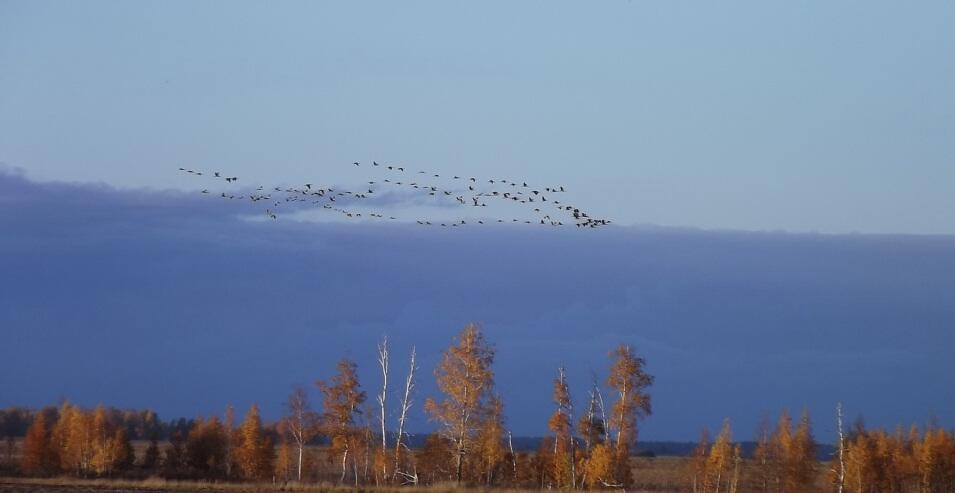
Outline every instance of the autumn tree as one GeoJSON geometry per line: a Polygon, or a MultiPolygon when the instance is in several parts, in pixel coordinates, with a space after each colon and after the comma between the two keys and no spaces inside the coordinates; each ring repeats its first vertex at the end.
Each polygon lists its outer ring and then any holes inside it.
{"type": "Polygon", "coordinates": [[[696,445],[691,454],[688,466],[689,472],[688,476],[690,483],[692,493],[702,493],[706,487],[707,465],[708,452],[710,448],[710,436],[708,428],[704,428],[696,445]]]}
{"type": "Polygon", "coordinates": [[[60,454],[61,468],[78,476],[86,477],[92,473],[94,449],[93,418],[91,414],[78,407],[65,402],[60,412],[60,417],[54,430],[55,441],[60,445],[60,454]]]}
{"type": "Polygon", "coordinates": [[[440,400],[430,398],[426,401],[425,408],[432,420],[439,423],[443,434],[453,445],[454,478],[459,484],[462,480],[465,462],[474,440],[480,429],[480,418],[483,411],[487,409],[493,387],[493,374],[491,367],[494,356],[494,350],[487,342],[477,325],[469,323],[455,339],[455,343],[445,351],[435,373],[439,389],[445,396],[440,400]]]}
{"type": "Polygon", "coordinates": [[[455,472],[453,467],[449,467],[448,458],[452,456],[454,451],[452,442],[443,435],[438,433],[432,433],[427,436],[423,444],[416,452],[416,461],[417,466],[416,473],[422,483],[431,484],[441,481],[452,480],[455,472]]]}
{"type": "Polygon", "coordinates": [[[655,379],[645,371],[645,360],[635,354],[631,347],[621,344],[611,354],[612,363],[607,381],[608,386],[617,392],[617,399],[612,408],[608,426],[617,433],[614,442],[615,482],[627,487],[632,481],[629,459],[630,450],[636,443],[638,431],[638,420],[651,414],[651,399],[647,391],[655,379]]]}
{"type": "Polygon", "coordinates": [[[270,478],[272,471],[272,463],[274,454],[272,441],[263,433],[262,424],[257,406],[253,404],[247,413],[244,420],[239,429],[239,443],[236,452],[239,467],[244,477],[259,480],[270,478]]]}
{"type": "Polygon", "coordinates": [[[58,458],[53,444],[51,440],[52,426],[48,423],[46,413],[37,413],[32,423],[28,429],[23,442],[20,465],[22,473],[29,476],[48,476],[56,473],[59,467],[58,458]]]}
{"type": "Polygon", "coordinates": [[[536,488],[543,489],[553,489],[555,481],[554,478],[554,437],[550,436],[545,436],[540,442],[536,452],[533,457],[530,464],[532,469],[533,483],[536,488]]]}
{"type": "Polygon", "coordinates": [[[816,446],[812,431],[808,410],[803,410],[794,434],[792,447],[787,458],[788,468],[787,486],[791,492],[804,492],[810,490],[815,476],[816,456],[816,446]]]}
{"type": "Polygon", "coordinates": [[[218,418],[214,416],[208,419],[198,419],[186,438],[185,447],[185,461],[193,472],[202,477],[208,478],[217,477],[225,475],[227,457],[226,450],[226,431],[218,418]]]}
{"type": "Polygon", "coordinates": [[[556,405],[556,409],[548,421],[548,428],[553,434],[554,441],[553,448],[553,473],[554,487],[559,488],[576,487],[575,443],[573,433],[573,408],[568,386],[565,375],[565,368],[559,367],[557,377],[554,381],[553,399],[556,405]]]}
{"type": "Polygon", "coordinates": [[[225,408],[223,423],[223,429],[225,441],[224,444],[224,458],[225,477],[228,479],[232,477],[237,461],[236,453],[238,440],[238,435],[235,424],[235,414],[234,407],[230,404],[225,408]]]}
{"type": "Polygon", "coordinates": [[[477,475],[476,479],[486,485],[494,484],[495,480],[500,474],[506,456],[503,405],[503,399],[498,395],[494,395],[489,398],[488,404],[480,420],[480,424],[476,438],[476,446],[475,463],[477,475]]]}
{"type": "Polygon", "coordinates": [[[815,477],[816,455],[816,447],[812,433],[810,419],[807,411],[804,411],[794,432],[790,415],[785,409],[780,416],[776,428],[771,437],[768,446],[764,448],[761,443],[757,450],[757,461],[765,464],[760,473],[773,490],[783,493],[801,493],[811,489],[815,477]]]}
{"type": "Polygon", "coordinates": [[[608,443],[600,443],[592,448],[589,456],[585,464],[585,483],[588,489],[597,489],[610,487],[617,488],[621,486],[614,478],[616,473],[615,464],[616,457],[614,449],[608,443]]]}
{"type": "Polygon", "coordinates": [[[116,454],[119,448],[119,444],[114,443],[114,429],[112,425],[109,421],[104,407],[101,403],[93,412],[92,421],[92,469],[98,475],[111,475],[116,461],[116,454]]]}
{"type": "Polygon", "coordinates": [[[296,478],[293,455],[288,424],[288,416],[278,422],[276,426],[276,431],[279,438],[279,444],[274,468],[276,477],[284,482],[296,478]]]}
{"type": "Polygon", "coordinates": [[[773,441],[768,421],[765,417],[760,424],[756,432],[756,446],[753,452],[752,461],[754,472],[752,479],[754,489],[763,493],[768,493],[775,477],[773,463],[775,456],[773,441]]]}
{"type": "Polygon", "coordinates": [[[135,465],[135,452],[126,430],[124,427],[117,427],[113,433],[112,442],[112,447],[114,448],[113,463],[113,471],[121,473],[130,469],[135,465]]]}
{"type": "Polygon", "coordinates": [[[337,363],[337,372],[330,381],[319,381],[317,384],[323,394],[324,422],[325,434],[330,437],[331,443],[328,449],[329,456],[335,458],[340,457],[341,465],[341,473],[340,482],[344,482],[347,472],[348,462],[351,458],[355,484],[358,484],[358,471],[356,454],[348,455],[357,448],[360,437],[360,430],[355,426],[356,418],[362,413],[361,406],[366,398],[365,392],[360,390],[360,385],[357,375],[357,366],[352,360],[342,359],[337,363]]]}
{"type": "Polygon", "coordinates": [[[306,445],[318,434],[319,418],[318,414],[311,409],[307,394],[304,388],[297,386],[289,396],[286,406],[288,414],[284,421],[284,428],[294,448],[295,479],[301,482],[303,469],[304,456],[306,445]]]}
{"type": "Polygon", "coordinates": [[[702,492],[710,493],[728,492],[732,479],[730,472],[734,465],[734,461],[730,421],[726,419],[710,450],[706,461],[702,492]]]}
{"type": "Polygon", "coordinates": [[[917,473],[920,492],[924,493],[951,492],[955,486],[955,440],[949,431],[930,425],[924,432],[922,439],[917,445],[914,452],[917,463],[917,473]]]}

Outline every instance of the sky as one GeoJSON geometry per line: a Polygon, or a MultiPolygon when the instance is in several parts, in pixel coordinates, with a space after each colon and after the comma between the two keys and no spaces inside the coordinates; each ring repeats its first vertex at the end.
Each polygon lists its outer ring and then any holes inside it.
{"type": "Polygon", "coordinates": [[[24,2],[0,1],[0,159],[38,178],[102,182],[124,186],[189,187],[172,171],[180,166],[218,168],[261,182],[353,177],[339,166],[356,161],[402,162],[452,173],[516,174],[570,184],[597,211],[628,223],[753,230],[929,234],[953,233],[955,136],[955,35],[949,27],[955,8],[950,2],[726,2],[697,5],[679,2],[317,2],[24,2]]]}
{"type": "Polygon", "coordinates": [[[327,377],[342,354],[356,359],[372,392],[375,340],[388,333],[401,357],[415,344],[423,358],[420,401],[434,391],[430,375],[440,352],[466,322],[479,322],[499,349],[496,366],[510,424],[519,435],[544,432],[552,374],[565,363],[579,401],[593,373],[605,372],[607,352],[619,342],[634,344],[656,376],[653,414],[641,433],[649,439],[691,439],[728,416],[746,437],[764,415],[806,406],[817,417],[820,436],[833,431],[828,418],[837,400],[875,424],[923,422],[934,414],[950,425],[955,401],[946,387],[955,318],[955,193],[955,58],[954,5],[948,2],[734,2],[699,4],[672,2],[153,2],[0,1],[0,278],[0,358],[15,372],[0,372],[0,405],[44,405],[66,396],[83,403],[157,408],[164,417],[204,414],[257,401],[275,419],[291,386],[327,377]],[[365,183],[371,160],[452,174],[510,178],[564,185],[575,201],[616,225],[594,231],[515,227],[418,229],[411,218],[449,213],[399,194],[381,196],[374,204],[401,218],[394,222],[288,218],[264,222],[258,212],[196,193],[208,184],[176,171],[181,166],[240,175],[240,187],[317,182],[346,186],[365,183]]]}

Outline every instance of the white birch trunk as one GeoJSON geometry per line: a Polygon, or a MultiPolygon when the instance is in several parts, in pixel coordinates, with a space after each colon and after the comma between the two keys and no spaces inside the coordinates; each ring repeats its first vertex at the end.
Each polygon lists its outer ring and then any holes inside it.
{"type": "MultiPolygon", "coordinates": [[[[378,361],[382,374],[382,388],[378,398],[379,407],[382,448],[383,455],[387,449],[386,414],[386,406],[388,382],[389,364],[389,359],[388,340],[386,335],[378,346],[378,361]]],[[[383,460],[382,467],[382,479],[384,480],[387,476],[387,469],[386,464],[383,460]]]]}
{"type": "MultiPolygon", "coordinates": [[[[395,452],[395,467],[394,469],[396,477],[399,474],[401,449],[404,436],[404,429],[409,410],[412,407],[411,394],[414,387],[414,377],[417,369],[416,362],[416,352],[414,347],[412,347],[410,359],[410,365],[408,374],[406,378],[403,397],[400,409],[396,439],[395,452]]],[[[414,481],[417,482],[417,474],[414,474],[414,481]]]]}
{"type": "Polygon", "coordinates": [[[842,406],[840,401],[837,405],[837,421],[839,445],[838,454],[839,452],[839,465],[837,491],[839,493],[843,493],[845,474],[844,447],[843,417],[842,406]]]}

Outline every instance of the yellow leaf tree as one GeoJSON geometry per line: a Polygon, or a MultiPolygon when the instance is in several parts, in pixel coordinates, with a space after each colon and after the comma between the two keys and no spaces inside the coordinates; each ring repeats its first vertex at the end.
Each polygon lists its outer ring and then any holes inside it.
{"type": "Polygon", "coordinates": [[[272,441],[266,437],[262,429],[262,424],[257,405],[253,404],[247,413],[238,431],[240,442],[236,454],[239,467],[244,477],[248,479],[262,480],[270,478],[272,471],[272,463],[274,454],[272,441]]]}
{"type": "Polygon", "coordinates": [[[629,459],[631,449],[636,443],[638,431],[638,419],[651,415],[651,399],[647,391],[655,379],[645,371],[645,360],[637,356],[630,346],[621,344],[611,353],[612,363],[607,383],[617,394],[617,399],[612,407],[608,425],[616,434],[614,442],[615,482],[625,488],[632,483],[629,459]]]}
{"type": "Polygon", "coordinates": [[[506,455],[504,443],[503,401],[500,396],[495,395],[490,398],[486,412],[482,417],[480,427],[476,438],[478,454],[475,468],[478,475],[477,479],[487,485],[493,484],[498,476],[506,455]]]}
{"type": "Polygon", "coordinates": [[[495,351],[487,342],[477,325],[469,323],[455,339],[455,343],[444,353],[435,373],[439,389],[445,396],[439,400],[429,398],[424,405],[432,420],[438,422],[441,426],[443,435],[451,442],[453,450],[454,477],[459,484],[462,480],[465,460],[472,447],[472,443],[479,431],[482,413],[487,408],[493,387],[493,373],[491,369],[495,351]]]}
{"type": "Polygon", "coordinates": [[[575,446],[572,427],[573,415],[572,403],[565,375],[565,369],[561,366],[558,370],[558,375],[554,382],[553,398],[556,405],[556,409],[548,421],[548,427],[554,435],[553,454],[553,486],[559,488],[576,487],[575,446]]]}
{"type": "Polygon", "coordinates": [[[360,385],[357,375],[357,366],[352,360],[342,359],[337,363],[337,372],[330,381],[319,381],[317,384],[323,394],[324,418],[325,433],[330,437],[331,443],[328,452],[330,458],[340,458],[341,468],[340,482],[344,482],[346,477],[348,465],[350,458],[356,486],[358,482],[357,454],[352,452],[359,448],[361,434],[355,425],[356,416],[361,414],[361,406],[366,398],[365,392],[360,390],[360,385]]]}

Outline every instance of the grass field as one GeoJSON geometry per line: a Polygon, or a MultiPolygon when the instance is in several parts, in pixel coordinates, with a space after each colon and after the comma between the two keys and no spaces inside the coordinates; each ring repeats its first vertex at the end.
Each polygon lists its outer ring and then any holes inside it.
{"type": "MultiPolygon", "coordinates": [[[[537,490],[490,489],[481,487],[465,488],[449,483],[413,488],[364,486],[360,487],[344,486],[328,483],[221,483],[164,480],[160,478],[151,478],[140,481],[100,479],[87,480],[65,477],[47,479],[0,477],[0,492],[23,493],[88,492],[92,493],[207,492],[282,492],[327,493],[363,492],[376,493],[406,493],[410,491],[421,491],[427,493],[449,493],[466,489],[472,492],[489,492],[502,493],[522,491],[541,491],[537,490]]],[[[635,483],[627,492],[666,493],[688,492],[692,489],[687,475],[689,459],[676,457],[657,458],[632,458],[635,483]]],[[[820,463],[817,468],[816,491],[826,491],[824,474],[828,464],[820,463]]],[[[745,463],[739,493],[758,491],[747,477],[747,468],[745,463]]]]}

